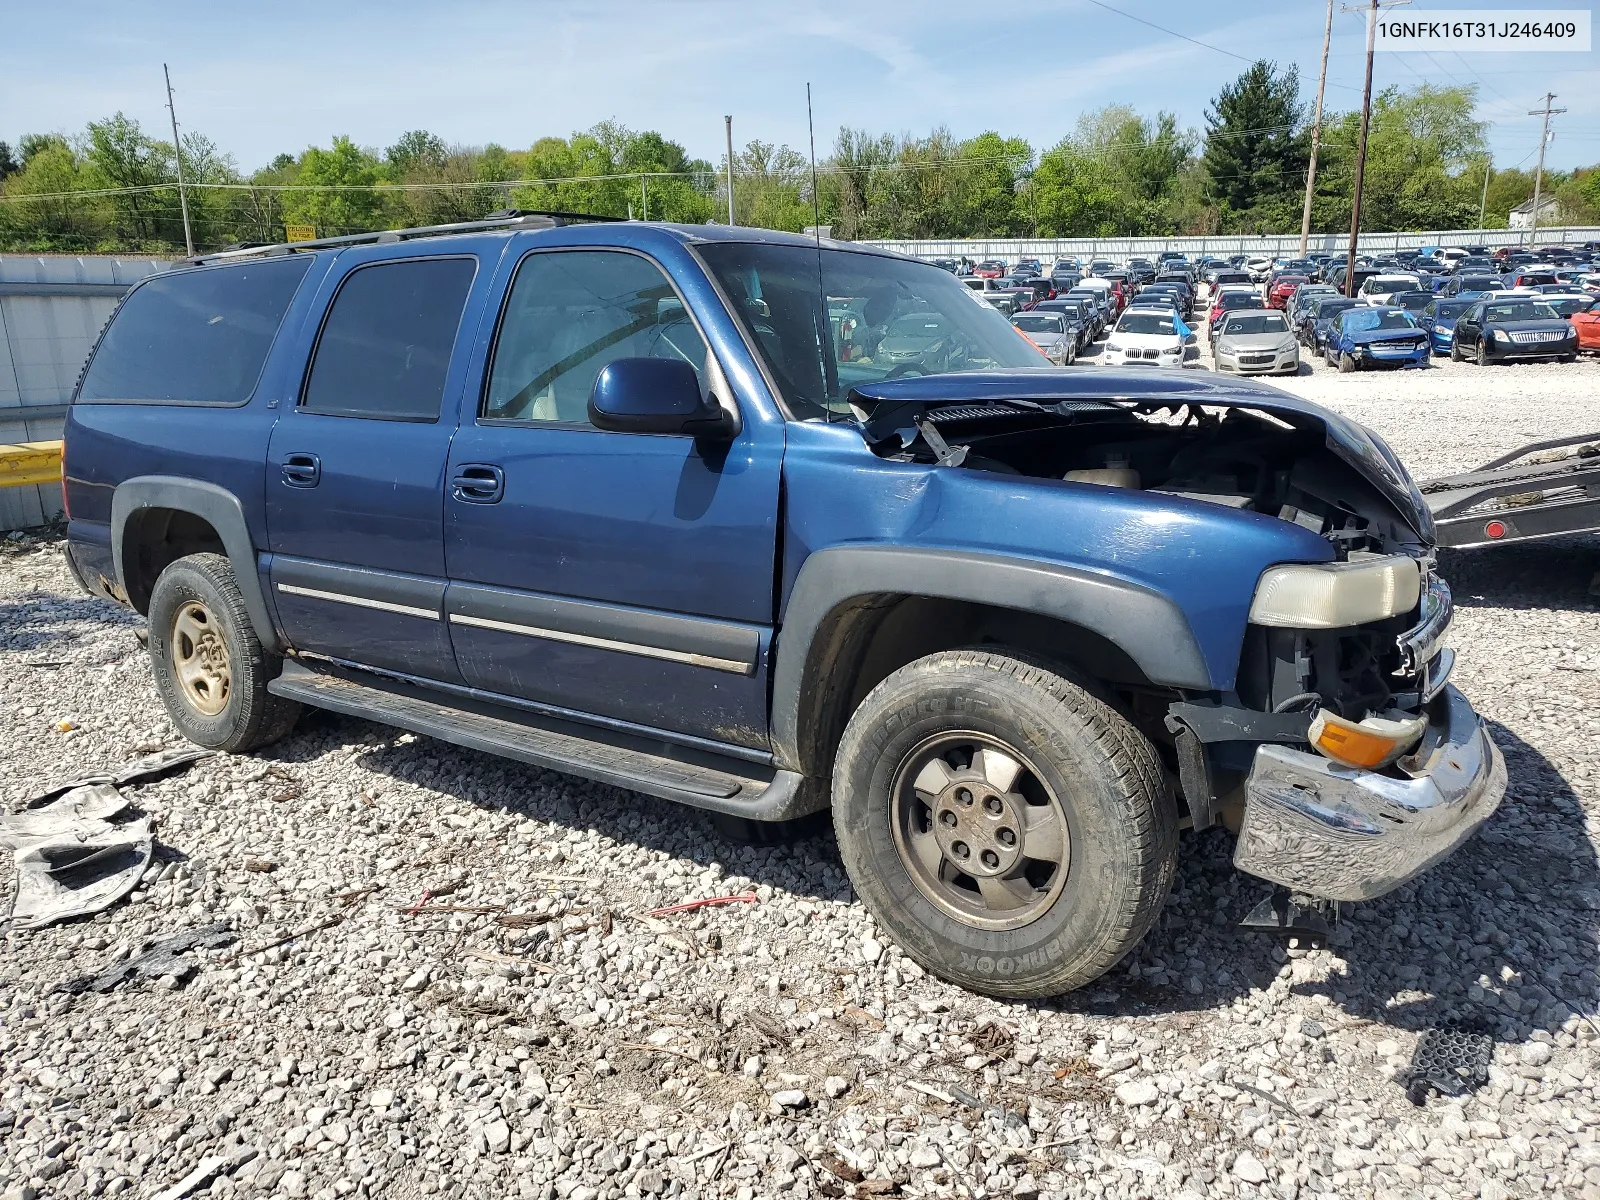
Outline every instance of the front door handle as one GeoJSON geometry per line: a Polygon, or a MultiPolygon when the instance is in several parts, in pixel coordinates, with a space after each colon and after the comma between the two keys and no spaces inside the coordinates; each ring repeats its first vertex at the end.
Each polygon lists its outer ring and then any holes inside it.
{"type": "Polygon", "coordinates": [[[500,467],[488,464],[462,464],[452,480],[452,493],[455,499],[466,503],[485,504],[498,503],[504,496],[504,473],[500,467]]]}
{"type": "Polygon", "coordinates": [[[312,488],[317,486],[320,481],[320,461],[318,456],[312,453],[296,452],[286,455],[281,464],[282,478],[288,486],[300,488],[312,488]]]}

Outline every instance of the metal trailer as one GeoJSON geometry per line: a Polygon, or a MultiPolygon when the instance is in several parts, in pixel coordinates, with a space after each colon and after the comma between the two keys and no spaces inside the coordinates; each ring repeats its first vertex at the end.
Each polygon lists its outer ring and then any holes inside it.
{"type": "Polygon", "coordinates": [[[1531,443],[1469,471],[1421,482],[1418,486],[1436,521],[1437,546],[1460,549],[1525,541],[1600,530],[1600,431],[1531,443]]]}

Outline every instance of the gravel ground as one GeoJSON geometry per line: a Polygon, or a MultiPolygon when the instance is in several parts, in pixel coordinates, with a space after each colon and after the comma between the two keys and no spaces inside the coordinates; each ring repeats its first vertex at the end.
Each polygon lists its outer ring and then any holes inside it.
{"type": "MultiPolygon", "coordinates": [[[[256,757],[212,759],[135,794],[158,822],[159,860],[130,900],[95,918],[40,932],[6,934],[0,961],[0,1196],[160,1195],[549,1197],[826,1195],[1199,1197],[1600,1197],[1600,986],[1597,982],[1600,653],[1594,542],[1576,539],[1451,558],[1460,684],[1493,721],[1511,770],[1509,799],[1479,837],[1417,883],[1353,911],[1326,950],[1296,949],[1234,927],[1265,889],[1231,870],[1227,834],[1185,835],[1179,880],[1162,920],[1135,957],[1084,993],[1038,1006],[982,1000],[922,975],[855,904],[828,834],[776,848],[734,845],[697,812],[328,714],[308,714],[292,737],[256,757]],[[1468,1098],[1413,1107],[1394,1080],[1423,1028],[1454,1016],[1481,1021],[1497,1035],[1490,1085],[1468,1098]],[[57,988],[174,933],[220,922],[238,932],[236,945],[193,955],[197,973],[74,996],[57,988]],[[738,893],[756,900],[652,918],[653,908],[738,893]]],[[[0,563],[0,806],[10,811],[51,780],[114,767],[177,741],[153,693],[133,617],[76,593],[54,541],[9,542],[0,563]]],[[[1287,386],[1374,423],[1421,474],[1465,467],[1521,440],[1577,430],[1600,395],[1600,367],[1584,364],[1342,376],[1318,367],[1287,386]]]]}

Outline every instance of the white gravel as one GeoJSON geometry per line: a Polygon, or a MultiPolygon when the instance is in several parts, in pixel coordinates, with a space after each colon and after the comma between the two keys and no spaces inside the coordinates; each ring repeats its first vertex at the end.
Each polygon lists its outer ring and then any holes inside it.
{"type": "MultiPolygon", "coordinates": [[[[553,1197],[822,1195],[1228,1197],[1600,1197],[1600,1033],[1596,1033],[1600,786],[1600,618],[1591,589],[1600,547],[1580,539],[1447,558],[1458,601],[1459,682],[1496,725],[1512,773],[1509,800],[1480,837],[1417,883],[1355,911],[1327,951],[1290,949],[1233,927],[1264,889],[1231,871],[1227,834],[1186,835],[1180,877],[1164,918],[1134,958],[1087,992],[1044,1006],[982,1000],[922,975],[855,904],[828,836],[772,849],[728,844],[699,813],[323,713],[259,757],[212,760],[136,793],[158,820],[159,862],[131,900],[94,919],[33,934],[7,933],[0,954],[0,1197],[109,1195],[553,1197]],[[1498,1033],[1491,1084],[1475,1097],[1413,1108],[1393,1080],[1423,1028],[1455,1014],[1483,1020],[1498,1033]],[[163,935],[222,920],[239,931],[237,946],[212,952],[186,987],[139,983],[73,998],[53,989],[163,935]],[[750,893],[756,900],[650,919],[649,910],[695,898],[750,893]]],[[[0,555],[0,806],[9,810],[50,780],[104,768],[174,743],[128,614],[78,595],[48,540],[0,555]]],[[[1422,474],[1465,467],[1525,439],[1577,431],[1600,405],[1600,366],[1584,364],[1340,376],[1319,366],[1287,386],[1373,423],[1422,474]]]]}

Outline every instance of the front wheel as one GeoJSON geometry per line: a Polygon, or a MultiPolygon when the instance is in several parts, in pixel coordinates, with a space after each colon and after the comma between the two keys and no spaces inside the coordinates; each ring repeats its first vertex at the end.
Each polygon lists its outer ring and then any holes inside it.
{"type": "Polygon", "coordinates": [[[152,592],[148,615],[148,643],[157,689],[172,721],[186,739],[204,747],[229,753],[242,753],[274,742],[289,733],[298,715],[300,705],[267,692],[266,685],[278,672],[281,662],[262,647],[251,622],[229,559],[217,553],[200,553],[176,560],[160,573],[152,592]]]}
{"type": "Polygon", "coordinates": [[[1449,354],[1451,361],[1459,363],[1464,361],[1464,356],[1459,343],[1453,340],[1449,354]]]}
{"type": "Polygon", "coordinates": [[[1109,969],[1140,941],[1161,909],[1175,873],[1177,812],[1152,745],[1117,712],[1049,665],[1017,654],[965,650],[933,654],[899,669],[877,686],[854,714],[841,741],[834,770],[834,822],[842,857],[859,896],[910,957],[937,975],[974,991],[1007,998],[1041,998],[1083,987],[1109,969]]]}
{"type": "Polygon", "coordinates": [[[1476,355],[1476,362],[1478,366],[1483,367],[1490,365],[1490,360],[1486,343],[1481,338],[1477,344],[1476,355]]]}
{"type": "Polygon", "coordinates": [[[1342,373],[1349,373],[1354,372],[1357,368],[1356,360],[1347,352],[1342,351],[1339,353],[1338,366],[1338,370],[1342,373]]]}

